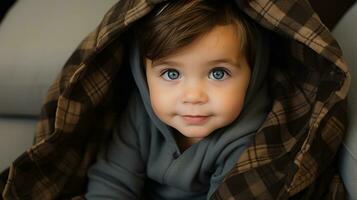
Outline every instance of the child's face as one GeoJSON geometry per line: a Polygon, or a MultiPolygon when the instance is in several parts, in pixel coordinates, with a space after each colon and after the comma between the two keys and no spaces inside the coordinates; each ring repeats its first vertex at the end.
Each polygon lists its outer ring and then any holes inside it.
{"type": "Polygon", "coordinates": [[[217,26],[205,35],[184,48],[164,58],[157,60],[152,60],[146,59],[146,75],[149,88],[151,104],[155,113],[163,122],[177,130],[185,136],[197,141],[207,136],[215,130],[231,123],[241,112],[249,82],[251,71],[246,59],[242,54],[239,47],[240,43],[238,36],[233,25],[228,25],[224,26],[217,26]]]}

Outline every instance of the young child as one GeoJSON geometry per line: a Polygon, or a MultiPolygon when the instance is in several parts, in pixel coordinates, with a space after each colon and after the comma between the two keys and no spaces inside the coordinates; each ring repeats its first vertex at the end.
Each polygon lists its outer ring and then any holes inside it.
{"type": "Polygon", "coordinates": [[[10,167],[0,174],[0,189],[3,199],[85,199],[140,199],[210,199],[214,200],[231,199],[345,199],[344,185],[339,178],[337,154],[347,128],[347,98],[351,76],[338,44],[306,0],[226,0],[121,0],[109,10],[98,27],[84,39],[68,60],[59,75],[50,87],[44,103],[36,130],[35,144],[15,160],[10,167]],[[98,149],[109,134],[111,140],[98,149]]]}
{"type": "Polygon", "coordinates": [[[164,3],[151,13],[143,20],[135,24],[135,31],[131,46],[130,61],[131,71],[137,88],[132,94],[126,110],[119,120],[110,144],[102,149],[95,164],[91,167],[88,173],[89,181],[86,199],[209,199],[239,158],[243,150],[247,147],[256,131],[260,127],[271,107],[271,103],[265,78],[268,67],[268,40],[254,24],[241,15],[233,3],[215,3],[208,1],[194,1],[188,0],[164,3]]]}

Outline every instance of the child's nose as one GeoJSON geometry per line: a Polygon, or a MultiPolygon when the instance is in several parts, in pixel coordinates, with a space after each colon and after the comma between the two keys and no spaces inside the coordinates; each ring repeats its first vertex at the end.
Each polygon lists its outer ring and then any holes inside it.
{"type": "Polygon", "coordinates": [[[197,83],[193,83],[195,84],[186,85],[183,92],[182,98],[182,102],[188,104],[186,103],[193,104],[202,104],[207,103],[208,99],[208,96],[203,86],[197,83]]]}

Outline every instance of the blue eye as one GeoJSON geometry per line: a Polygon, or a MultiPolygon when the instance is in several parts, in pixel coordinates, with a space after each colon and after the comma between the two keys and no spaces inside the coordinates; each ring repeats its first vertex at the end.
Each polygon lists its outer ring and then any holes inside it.
{"type": "Polygon", "coordinates": [[[224,68],[216,68],[212,70],[211,69],[209,76],[210,79],[217,80],[222,80],[226,79],[229,74],[224,68]]]}
{"type": "Polygon", "coordinates": [[[180,76],[180,74],[177,70],[173,69],[167,69],[169,70],[164,71],[162,75],[164,79],[169,80],[175,80],[179,78],[180,76]]]}

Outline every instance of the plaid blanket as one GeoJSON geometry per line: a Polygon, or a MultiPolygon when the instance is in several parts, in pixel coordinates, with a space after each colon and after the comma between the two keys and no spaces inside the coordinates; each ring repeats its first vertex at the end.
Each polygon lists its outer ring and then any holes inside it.
{"type": "MultiPolygon", "coordinates": [[[[255,136],[252,144],[248,147],[212,197],[215,199],[344,199],[344,189],[336,167],[336,154],[347,128],[346,109],[346,97],[349,89],[350,75],[338,44],[313,10],[307,0],[236,0],[238,7],[258,23],[273,32],[271,68],[269,85],[274,101],[272,109],[255,136]]],[[[82,199],[86,188],[86,171],[93,162],[100,144],[109,139],[116,118],[125,106],[132,86],[128,80],[128,54],[125,34],[133,22],[144,16],[163,0],[122,0],[112,7],[104,17],[100,25],[84,39],[69,59],[48,91],[37,127],[34,145],[15,160],[9,168],[0,174],[0,187],[3,199],[82,199]]]]}

